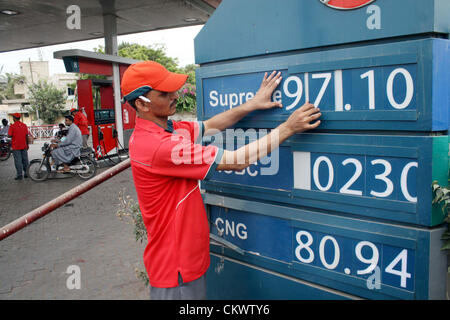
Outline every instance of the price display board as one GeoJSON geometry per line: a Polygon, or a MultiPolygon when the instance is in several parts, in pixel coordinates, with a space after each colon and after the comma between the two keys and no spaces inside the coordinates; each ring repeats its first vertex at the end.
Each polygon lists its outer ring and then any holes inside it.
{"type": "Polygon", "coordinates": [[[421,36],[434,37],[448,37],[450,30],[448,19],[450,15],[450,4],[448,0],[312,0],[305,1],[293,0],[284,0],[279,4],[271,0],[228,0],[222,2],[213,15],[195,38],[195,63],[202,64],[272,54],[276,54],[308,49],[347,44],[353,45],[376,40],[399,41],[407,37],[421,36]]]}
{"type": "Polygon", "coordinates": [[[446,259],[444,254],[439,254],[439,241],[444,228],[422,229],[363,220],[275,205],[208,194],[204,196],[209,210],[210,220],[213,225],[211,232],[222,237],[245,251],[244,256],[216,246],[212,251],[232,257],[239,257],[239,260],[301,279],[367,298],[424,299],[432,299],[444,294],[445,284],[434,283],[433,278],[437,272],[445,272],[446,259]],[[432,254],[435,250],[438,254],[432,254]]]}
{"type": "Polygon", "coordinates": [[[426,131],[445,131],[449,129],[450,92],[448,84],[450,80],[450,41],[442,39],[419,40],[299,54],[284,55],[276,57],[263,57],[243,62],[234,62],[202,67],[197,71],[198,101],[198,116],[200,120],[205,120],[217,114],[240,105],[253,98],[260,85],[264,72],[281,71],[283,79],[273,94],[272,101],[281,101],[283,108],[254,112],[235,125],[242,128],[273,128],[280,124],[295,110],[308,101],[320,108],[322,114],[320,130],[336,129],[343,130],[426,131]]]}
{"type": "MultiPolygon", "coordinates": [[[[448,136],[409,136],[359,135],[306,133],[296,135],[289,139],[271,154],[241,171],[216,171],[209,180],[202,181],[202,186],[207,192],[222,193],[238,196],[244,195],[249,198],[341,212],[427,226],[433,226],[442,223],[444,217],[440,208],[432,205],[431,183],[435,180],[444,185],[448,179],[448,136]]],[[[236,149],[245,142],[227,143],[225,135],[223,139],[214,138],[219,147],[227,149],[236,149]]],[[[259,130],[260,136],[266,134],[268,130],[259,130]]],[[[247,132],[241,129],[241,136],[247,132]]],[[[253,134],[253,140],[259,135],[253,134]]]]}
{"type": "Polygon", "coordinates": [[[210,259],[210,267],[208,270],[206,278],[207,284],[207,300],[338,300],[361,299],[359,297],[340,291],[304,281],[292,281],[292,278],[286,276],[266,269],[243,262],[218,254],[211,252],[210,259]],[[237,281],[224,281],[225,278],[237,281]],[[238,279],[246,279],[242,282],[238,279]]]}

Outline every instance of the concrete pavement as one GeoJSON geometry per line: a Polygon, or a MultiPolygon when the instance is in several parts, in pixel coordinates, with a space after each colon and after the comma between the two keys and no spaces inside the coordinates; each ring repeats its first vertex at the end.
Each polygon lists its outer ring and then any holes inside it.
{"type": "MultiPolygon", "coordinates": [[[[119,191],[124,190],[136,200],[136,195],[131,175],[131,168],[119,174],[0,242],[0,299],[149,299],[148,289],[136,276],[135,269],[144,270],[142,255],[145,245],[135,241],[132,225],[119,220],[116,215],[119,191]],[[79,273],[74,269],[79,270],[81,289],[70,289],[73,278],[79,273]]],[[[84,181],[77,177],[49,180],[39,183],[26,179],[19,181],[14,181],[15,173],[12,155],[8,160],[0,163],[0,226],[3,226],[21,216],[67,191],[84,181]]],[[[42,140],[30,146],[29,159],[40,158],[42,140]]],[[[107,168],[98,168],[99,172],[107,168]]]]}

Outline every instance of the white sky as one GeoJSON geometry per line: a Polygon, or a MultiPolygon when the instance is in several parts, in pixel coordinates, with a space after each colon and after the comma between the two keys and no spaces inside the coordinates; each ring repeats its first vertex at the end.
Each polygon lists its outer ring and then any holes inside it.
{"type": "MultiPolygon", "coordinates": [[[[203,26],[188,27],[147,32],[123,36],[118,36],[118,43],[124,42],[135,43],[142,45],[165,44],[166,48],[166,53],[169,57],[178,58],[179,65],[184,66],[188,64],[194,63],[194,39],[203,26]]],[[[56,51],[70,49],[79,49],[91,51],[100,45],[104,46],[104,39],[98,39],[44,47],[41,48],[42,56],[44,61],[49,61],[49,69],[50,75],[57,73],[65,73],[63,61],[59,59],[53,59],[53,52],[56,51]]],[[[2,74],[7,72],[20,74],[19,62],[28,60],[35,61],[39,60],[39,50],[35,48],[31,49],[21,50],[4,53],[0,53],[0,70],[3,66],[2,74]]]]}

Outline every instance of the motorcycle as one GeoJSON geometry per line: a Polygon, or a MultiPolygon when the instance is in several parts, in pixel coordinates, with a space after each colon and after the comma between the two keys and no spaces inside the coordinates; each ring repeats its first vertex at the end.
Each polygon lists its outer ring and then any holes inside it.
{"type": "Polygon", "coordinates": [[[0,161],[5,161],[10,157],[11,153],[11,139],[5,136],[0,136],[0,161]]]}
{"type": "MultiPolygon", "coordinates": [[[[46,142],[42,148],[43,154],[43,158],[30,161],[27,171],[28,176],[34,181],[39,182],[46,180],[50,176],[55,176],[59,168],[50,165],[50,161],[52,148],[50,144],[46,142]]],[[[81,178],[86,180],[92,178],[96,173],[96,166],[93,149],[89,148],[82,149],[81,152],[80,157],[75,157],[69,165],[70,171],[63,173],[68,174],[77,175],[81,178]]]]}

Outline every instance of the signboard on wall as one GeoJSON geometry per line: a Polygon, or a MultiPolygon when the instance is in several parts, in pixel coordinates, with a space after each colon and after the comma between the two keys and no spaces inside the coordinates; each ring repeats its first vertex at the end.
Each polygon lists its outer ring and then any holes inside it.
{"type": "Polygon", "coordinates": [[[275,127],[283,121],[295,110],[308,101],[319,107],[322,113],[320,129],[416,131],[445,131],[449,129],[450,109],[450,90],[447,84],[450,82],[450,58],[450,41],[434,39],[368,46],[353,48],[255,59],[251,61],[227,63],[215,66],[201,68],[197,71],[198,87],[198,118],[203,120],[244,103],[253,97],[260,85],[264,72],[281,71],[283,79],[271,98],[282,103],[283,108],[254,112],[237,124],[238,127],[275,127]]]}
{"type": "MultiPolygon", "coordinates": [[[[216,171],[211,178],[201,183],[207,192],[232,194],[238,196],[244,194],[249,198],[265,201],[273,201],[305,207],[330,210],[363,216],[430,226],[441,224],[444,217],[439,207],[432,205],[432,196],[431,183],[436,180],[444,186],[448,179],[448,137],[365,135],[304,133],[296,135],[288,140],[269,155],[241,171],[216,171]]],[[[237,131],[242,140],[235,139],[233,135],[211,138],[213,144],[225,149],[234,150],[245,144],[243,140],[247,135],[247,142],[267,134],[268,130],[262,129],[258,131],[250,129],[237,131]]]]}
{"type": "MultiPolygon", "coordinates": [[[[232,297],[272,297],[264,292],[258,292],[259,284],[272,277],[289,279],[290,283],[274,280],[276,291],[285,292],[302,282],[301,297],[317,296],[341,298],[345,294],[373,299],[442,299],[445,295],[446,257],[439,252],[443,215],[439,207],[432,205],[432,182],[436,179],[441,186],[448,183],[448,135],[450,115],[450,49],[449,32],[450,2],[446,0],[320,0],[308,1],[286,0],[281,4],[268,0],[228,0],[221,5],[195,39],[196,62],[201,66],[196,72],[198,118],[203,121],[253,99],[265,72],[280,71],[283,79],[273,93],[272,100],[282,102],[283,108],[252,112],[222,136],[215,136],[211,142],[227,150],[234,150],[277,127],[306,102],[313,103],[322,113],[320,126],[315,130],[292,136],[269,155],[241,171],[215,172],[210,179],[202,182],[213,232],[244,250],[244,256],[219,246],[211,246],[215,260],[227,259],[231,272],[210,272],[209,283],[240,292],[232,297]],[[245,287],[236,283],[245,278],[245,287]],[[250,295],[247,288],[254,288],[250,295]]],[[[296,297],[293,291],[280,297],[296,297]]],[[[224,292],[214,297],[229,298],[224,292]]]]}
{"type": "MultiPolygon", "coordinates": [[[[238,256],[240,260],[267,268],[302,279],[368,298],[394,299],[431,299],[445,290],[445,283],[430,289],[430,283],[439,274],[433,274],[432,268],[441,268],[445,263],[445,254],[433,257],[427,254],[430,246],[438,245],[442,229],[429,230],[362,220],[299,209],[235,199],[207,194],[204,199],[208,205],[213,234],[220,235],[246,252],[238,256]]],[[[228,249],[226,255],[234,258],[238,257],[228,249]]],[[[216,247],[213,252],[224,253],[220,248],[216,247]]]]}
{"type": "Polygon", "coordinates": [[[420,36],[424,34],[447,38],[450,31],[448,20],[450,13],[450,3],[446,0],[378,0],[371,2],[364,0],[355,1],[341,0],[329,0],[325,6],[323,1],[315,0],[306,1],[284,0],[279,6],[272,1],[246,0],[245,6],[240,0],[228,0],[222,2],[195,39],[195,63],[206,64],[213,62],[235,60],[272,54],[277,54],[315,48],[340,45],[358,45],[362,42],[415,35],[420,36]]]}

